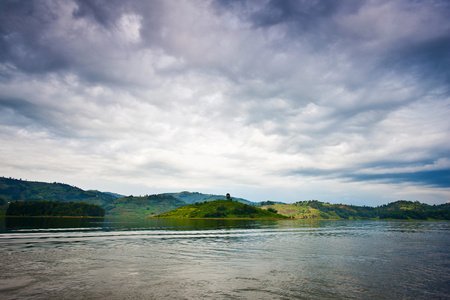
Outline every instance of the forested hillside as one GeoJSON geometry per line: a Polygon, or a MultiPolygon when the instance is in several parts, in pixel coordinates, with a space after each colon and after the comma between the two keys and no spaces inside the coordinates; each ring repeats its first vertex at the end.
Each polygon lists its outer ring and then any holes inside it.
{"type": "Polygon", "coordinates": [[[105,209],[98,205],[81,202],[68,202],[46,201],[33,201],[29,202],[11,202],[6,212],[6,216],[64,216],[103,217],[105,214],[105,209]]]}
{"type": "Polygon", "coordinates": [[[276,209],[279,213],[299,219],[399,219],[422,220],[450,220],[450,204],[435,205],[431,205],[415,202],[402,200],[385,205],[375,207],[325,203],[315,200],[303,201],[292,204],[283,204],[272,202],[264,202],[259,205],[263,208],[269,208],[276,209]]]}
{"type": "Polygon", "coordinates": [[[125,197],[121,195],[108,192],[102,192],[91,190],[86,191],[76,187],[61,183],[55,183],[36,182],[10,178],[0,177],[0,215],[5,214],[8,206],[8,202],[13,203],[17,201],[22,202],[50,201],[57,202],[82,202],[100,205],[104,208],[107,216],[139,217],[144,218],[150,215],[160,214],[171,210],[187,204],[169,195],[154,195],[139,197],[129,196],[125,197]]]}
{"type": "Polygon", "coordinates": [[[0,198],[7,202],[20,201],[46,201],[75,202],[83,202],[101,205],[104,205],[111,202],[117,198],[114,194],[101,192],[92,190],[86,191],[76,187],[61,183],[53,182],[55,183],[36,182],[10,178],[0,177],[0,198]]]}

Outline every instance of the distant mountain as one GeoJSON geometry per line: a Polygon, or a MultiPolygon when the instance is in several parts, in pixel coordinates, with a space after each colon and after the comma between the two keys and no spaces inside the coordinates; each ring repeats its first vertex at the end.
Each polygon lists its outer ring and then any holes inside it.
{"type": "Polygon", "coordinates": [[[450,204],[434,205],[433,206],[416,202],[401,200],[389,204],[376,207],[359,206],[339,204],[333,204],[325,203],[315,200],[298,202],[293,204],[280,204],[272,202],[266,202],[259,206],[265,208],[271,208],[276,210],[281,214],[299,219],[394,219],[417,220],[450,220],[450,204]]]}
{"type": "MultiPolygon", "coordinates": [[[[164,193],[164,195],[170,195],[186,203],[191,204],[195,203],[208,201],[223,200],[227,199],[225,195],[204,194],[196,192],[192,192],[184,191],[183,192],[175,193],[164,193]]],[[[233,197],[233,200],[236,201],[247,204],[252,205],[256,204],[255,203],[245,199],[241,198],[237,198],[233,197]]]]}
{"type": "Polygon", "coordinates": [[[270,208],[269,210],[258,208],[254,206],[231,200],[216,200],[200,203],[190,204],[160,215],[156,216],[158,218],[174,218],[178,219],[195,218],[230,219],[287,219],[288,217],[278,214],[270,208]]]}
{"type": "MultiPolygon", "coordinates": [[[[117,194],[118,193],[106,192],[100,192],[102,193],[113,197],[117,199],[117,198],[121,198],[126,196],[125,195],[117,194]]],[[[95,190],[87,190],[90,191],[99,192],[101,191],[95,190]]]]}
{"type": "Polygon", "coordinates": [[[17,201],[49,201],[72,202],[84,202],[104,206],[107,204],[112,202],[116,197],[110,194],[97,191],[85,191],[80,188],[57,182],[51,183],[28,181],[2,177],[0,177],[0,213],[5,212],[8,202],[17,201]],[[5,203],[2,207],[1,203],[5,203]]]}
{"type": "Polygon", "coordinates": [[[141,197],[128,196],[116,199],[104,206],[107,216],[137,217],[143,218],[154,215],[161,214],[182,206],[186,206],[186,203],[177,199],[170,195],[164,195],[153,195],[141,197]]]}
{"type": "MultiPolygon", "coordinates": [[[[0,177],[0,215],[4,215],[8,206],[8,202],[21,201],[25,202],[38,201],[81,202],[96,204],[102,206],[106,211],[106,216],[145,217],[163,213],[185,205],[189,203],[209,201],[221,199],[226,199],[226,195],[215,195],[185,192],[146,196],[142,197],[124,196],[119,194],[107,192],[101,192],[97,190],[83,190],[77,187],[62,183],[48,183],[22,180],[10,178],[0,177]]],[[[250,201],[240,198],[235,199],[245,203],[251,203],[250,201]]]]}
{"type": "Polygon", "coordinates": [[[283,202],[273,201],[268,200],[266,201],[258,202],[253,205],[255,205],[259,207],[264,206],[278,204],[287,204],[283,202]]]}
{"type": "Polygon", "coordinates": [[[187,204],[169,195],[154,195],[142,197],[124,197],[123,195],[107,192],[101,192],[97,190],[90,190],[86,191],[76,187],[61,183],[50,183],[29,181],[0,177],[0,215],[4,215],[8,206],[8,202],[19,201],[27,202],[38,201],[78,202],[84,202],[99,205],[105,209],[107,216],[146,217],[150,215],[163,213],[184,205],[187,204]]]}

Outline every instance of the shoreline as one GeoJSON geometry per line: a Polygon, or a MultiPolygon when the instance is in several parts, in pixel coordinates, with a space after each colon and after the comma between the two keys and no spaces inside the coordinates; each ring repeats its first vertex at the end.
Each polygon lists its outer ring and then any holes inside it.
{"type": "Polygon", "coordinates": [[[46,215],[38,216],[14,216],[2,215],[0,218],[4,217],[5,218],[80,218],[80,219],[84,218],[88,219],[89,218],[105,218],[105,216],[101,217],[103,216],[50,216],[46,215]]]}
{"type": "Polygon", "coordinates": [[[376,219],[378,218],[370,219],[332,219],[316,218],[318,219],[311,218],[299,219],[295,218],[277,219],[252,218],[168,218],[148,217],[144,218],[147,219],[155,219],[178,220],[266,220],[275,220],[280,221],[278,220],[295,221],[400,221],[405,222],[410,221],[415,222],[419,221],[428,222],[435,222],[442,221],[446,222],[450,221],[450,220],[430,219],[425,220],[423,219],[376,219]]]}
{"type": "Polygon", "coordinates": [[[296,220],[293,218],[249,218],[176,218],[160,217],[162,218],[156,217],[146,217],[146,219],[162,219],[181,220],[296,220]]]}

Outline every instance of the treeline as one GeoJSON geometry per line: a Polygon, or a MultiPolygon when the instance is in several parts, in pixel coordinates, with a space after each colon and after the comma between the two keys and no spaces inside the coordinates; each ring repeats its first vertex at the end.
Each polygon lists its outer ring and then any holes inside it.
{"type": "Polygon", "coordinates": [[[8,207],[6,213],[7,216],[79,216],[102,217],[105,215],[105,209],[98,205],[81,202],[68,202],[46,201],[16,202],[11,202],[8,207]]]}
{"type": "Polygon", "coordinates": [[[312,208],[316,209],[320,211],[319,216],[325,219],[327,219],[333,216],[336,216],[341,219],[365,219],[376,218],[380,215],[377,209],[373,207],[349,205],[335,204],[324,203],[317,200],[309,200],[311,201],[297,202],[300,204],[306,203],[306,205],[312,208]]]}
{"type": "Polygon", "coordinates": [[[439,205],[429,205],[421,203],[417,201],[414,202],[410,201],[401,200],[399,201],[377,207],[379,211],[379,219],[408,219],[425,220],[429,219],[440,220],[450,220],[450,203],[447,203],[439,205]]]}

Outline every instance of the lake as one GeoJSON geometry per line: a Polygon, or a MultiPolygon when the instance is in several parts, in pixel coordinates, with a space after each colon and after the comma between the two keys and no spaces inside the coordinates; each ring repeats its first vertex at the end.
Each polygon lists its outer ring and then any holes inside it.
{"type": "Polygon", "coordinates": [[[0,218],[0,299],[7,299],[392,299],[450,299],[450,222],[356,221],[293,221],[195,220],[148,220],[33,218],[0,218]]]}

